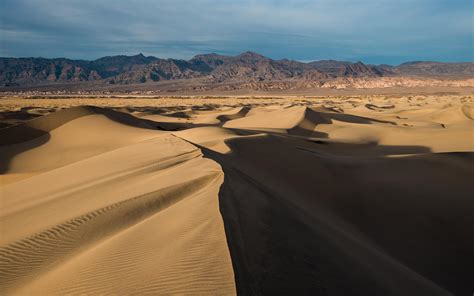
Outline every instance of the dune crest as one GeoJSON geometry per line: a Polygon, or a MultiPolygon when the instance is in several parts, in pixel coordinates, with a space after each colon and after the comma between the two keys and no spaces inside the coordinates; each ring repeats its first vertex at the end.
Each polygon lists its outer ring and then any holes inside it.
{"type": "MultiPolygon", "coordinates": [[[[136,143],[97,153],[73,162],[62,163],[59,167],[50,168],[34,176],[1,187],[2,204],[0,220],[2,230],[0,254],[4,259],[0,265],[2,291],[9,294],[120,293],[187,293],[191,291],[199,293],[234,293],[235,285],[221,217],[219,213],[217,195],[223,176],[221,169],[215,162],[205,159],[196,147],[172,135],[164,135],[158,131],[142,140],[142,130],[136,129],[138,138],[128,140],[136,143]]],[[[94,115],[86,115],[51,130],[52,138],[64,139],[69,124],[82,125],[85,119],[105,125],[103,121],[95,121],[94,115]]],[[[68,153],[80,153],[80,149],[72,142],[68,153]]],[[[118,129],[115,137],[123,137],[125,131],[114,125],[111,129],[118,129]]],[[[98,138],[96,143],[88,142],[89,147],[101,143],[98,138]]]]}

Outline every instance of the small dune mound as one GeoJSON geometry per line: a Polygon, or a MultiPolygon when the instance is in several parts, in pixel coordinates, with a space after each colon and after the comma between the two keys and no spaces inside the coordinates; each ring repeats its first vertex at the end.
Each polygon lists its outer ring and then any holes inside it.
{"type": "Polygon", "coordinates": [[[153,114],[149,115],[142,116],[139,118],[149,121],[153,122],[153,126],[154,124],[159,130],[170,131],[175,131],[182,130],[188,128],[192,126],[193,125],[188,122],[188,119],[179,117],[172,117],[167,115],[161,114],[153,114]]]}
{"type": "Polygon", "coordinates": [[[474,106],[466,104],[463,104],[461,108],[461,109],[463,113],[468,119],[473,120],[474,118],[474,106]]]}
{"type": "Polygon", "coordinates": [[[204,127],[198,127],[176,132],[172,134],[191,143],[202,146],[220,153],[226,153],[231,152],[225,141],[229,139],[240,137],[238,134],[231,130],[215,126],[208,126],[204,127]]]}
{"type": "Polygon", "coordinates": [[[252,112],[252,115],[237,119],[228,121],[223,126],[227,128],[248,129],[271,131],[285,131],[297,128],[307,130],[312,130],[316,124],[323,123],[328,123],[328,121],[316,112],[306,107],[298,106],[294,106],[286,108],[281,108],[274,110],[257,110],[260,112],[252,112]]]}
{"type": "Polygon", "coordinates": [[[187,119],[191,118],[190,112],[189,112],[177,111],[179,112],[167,113],[166,116],[180,118],[187,119]]]}
{"type": "Polygon", "coordinates": [[[249,107],[237,107],[233,108],[226,108],[219,110],[207,111],[197,112],[192,119],[193,123],[197,125],[220,125],[230,120],[238,119],[246,116],[250,109],[249,107]]]}
{"type": "Polygon", "coordinates": [[[315,109],[314,110],[325,112],[331,112],[340,113],[344,113],[344,111],[341,107],[337,106],[329,105],[324,105],[315,109]]]}
{"type": "Polygon", "coordinates": [[[306,107],[304,109],[303,115],[295,126],[287,130],[288,134],[292,135],[305,136],[315,136],[324,137],[328,135],[321,133],[315,131],[316,126],[319,124],[330,124],[331,120],[326,117],[324,113],[318,112],[306,107]]]}
{"type": "Polygon", "coordinates": [[[394,109],[396,105],[390,104],[385,105],[365,104],[365,106],[367,109],[379,111],[391,109],[394,109]]]}
{"type": "Polygon", "coordinates": [[[237,109],[239,110],[235,113],[219,115],[217,118],[220,122],[226,122],[230,120],[233,120],[241,118],[246,116],[246,115],[250,110],[250,108],[248,107],[242,107],[237,109]]]}
{"type": "Polygon", "coordinates": [[[435,111],[428,115],[427,117],[430,121],[445,124],[445,125],[470,121],[473,119],[473,107],[467,104],[464,104],[459,106],[447,106],[444,108],[435,111]]]}
{"type": "Polygon", "coordinates": [[[330,122],[337,121],[343,123],[366,124],[371,124],[378,123],[383,124],[396,125],[396,123],[391,121],[383,120],[372,118],[357,115],[353,115],[345,113],[331,112],[327,112],[326,109],[320,108],[316,108],[312,110],[314,110],[320,112],[320,114],[330,122]]]}

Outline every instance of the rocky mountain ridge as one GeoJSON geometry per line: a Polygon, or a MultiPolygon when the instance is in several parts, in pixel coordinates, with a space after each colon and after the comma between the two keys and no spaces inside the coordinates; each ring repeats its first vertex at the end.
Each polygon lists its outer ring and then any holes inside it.
{"type": "Polygon", "coordinates": [[[141,54],[133,56],[110,56],[91,61],[79,60],[73,60],[62,58],[53,59],[37,58],[0,58],[0,86],[6,88],[10,86],[28,86],[45,84],[87,82],[106,84],[132,84],[151,83],[160,81],[181,80],[200,78],[208,85],[227,83],[247,85],[262,82],[299,81],[317,83],[323,81],[345,78],[367,78],[409,76],[460,76],[470,78],[474,77],[474,63],[409,62],[398,66],[380,65],[368,65],[361,62],[352,62],[328,60],[305,63],[292,60],[274,60],[253,52],[245,52],[236,56],[227,56],[215,54],[206,54],[198,55],[189,60],[169,59],[162,59],[141,54]]]}

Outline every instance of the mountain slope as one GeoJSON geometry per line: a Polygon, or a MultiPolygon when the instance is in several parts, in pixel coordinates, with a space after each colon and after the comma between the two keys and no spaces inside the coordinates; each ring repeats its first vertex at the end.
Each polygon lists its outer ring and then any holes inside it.
{"type": "Polygon", "coordinates": [[[429,62],[421,62],[412,62],[404,63],[392,69],[395,73],[403,75],[435,75],[448,76],[452,75],[459,76],[474,76],[474,63],[451,63],[429,62]]]}
{"type": "Polygon", "coordinates": [[[135,84],[167,80],[188,79],[204,77],[207,84],[225,83],[251,83],[263,81],[268,82],[289,80],[310,81],[314,82],[337,78],[355,78],[359,77],[368,78],[388,76],[455,76],[470,77],[474,76],[474,63],[410,62],[398,66],[378,65],[367,65],[361,62],[354,63],[342,61],[329,60],[306,63],[286,59],[280,60],[274,60],[253,52],[248,51],[236,56],[226,56],[213,53],[209,54],[198,55],[189,60],[167,59],[162,59],[151,56],[147,57],[142,54],[131,56],[124,55],[103,57],[93,61],[75,60],[60,58],[56,59],[34,58],[0,58],[0,86],[22,86],[55,83],[95,82],[107,84],[135,84]]]}
{"type": "Polygon", "coordinates": [[[390,69],[386,69],[378,66],[370,65],[366,65],[360,61],[356,63],[347,62],[343,61],[327,60],[317,61],[309,63],[312,67],[320,71],[331,75],[337,77],[373,77],[389,75],[394,73],[390,69]]]}

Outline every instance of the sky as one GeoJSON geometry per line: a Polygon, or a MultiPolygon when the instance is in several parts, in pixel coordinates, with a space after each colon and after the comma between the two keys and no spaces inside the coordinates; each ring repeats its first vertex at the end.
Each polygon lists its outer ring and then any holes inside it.
{"type": "Polygon", "coordinates": [[[0,57],[63,57],[75,59],[95,59],[103,56],[123,54],[130,55],[141,53],[162,58],[188,59],[197,54],[212,53],[235,55],[245,51],[254,51],[274,59],[286,58],[302,61],[329,59],[359,61],[375,64],[397,64],[408,61],[426,60],[451,62],[474,61],[474,13],[473,0],[239,0],[27,0],[0,0],[0,57]]]}

